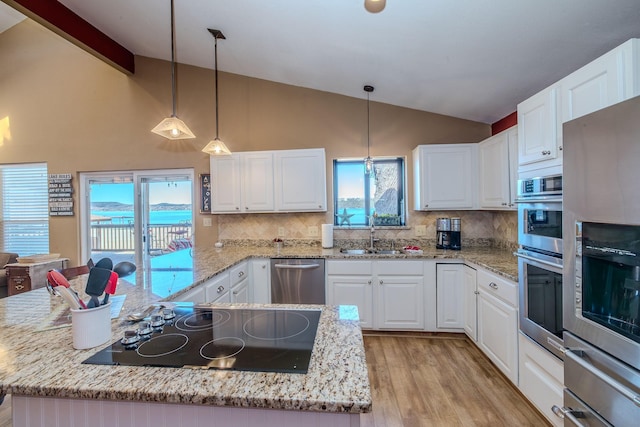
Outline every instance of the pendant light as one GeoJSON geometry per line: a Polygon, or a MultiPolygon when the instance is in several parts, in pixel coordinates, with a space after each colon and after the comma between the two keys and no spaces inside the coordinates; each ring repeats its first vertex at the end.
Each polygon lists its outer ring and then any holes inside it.
{"type": "Polygon", "coordinates": [[[370,155],[370,97],[370,93],[374,91],[374,87],[370,85],[365,85],[364,89],[367,93],[367,156],[364,161],[365,169],[365,174],[370,174],[373,169],[373,160],[370,155]]]}
{"type": "Polygon", "coordinates": [[[385,8],[386,4],[386,0],[365,0],[364,5],[366,10],[371,13],[376,13],[380,12],[385,8]]]}
{"type": "Polygon", "coordinates": [[[175,26],[174,7],[174,0],[171,0],[171,69],[172,91],[172,115],[169,117],[161,121],[157,126],[152,129],[152,132],[171,140],[188,139],[195,138],[195,136],[184,122],[176,116],[176,86],[175,73],[176,69],[175,56],[175,37],[174,30],[175,26]]]}
{"type": "Polygon", "coordinates": [[[231,155],[231,152],[223,141],[219,139],[219,126],[218,103],[218,83],[217,50],[217,39],[227,39],[220,30],[208,29],[214,38],[214,59],[215,81],[215,118],[216,128],[215,139],[212,140],[201,150],[208,154],[217,156],[222,155],[231,155]]]}

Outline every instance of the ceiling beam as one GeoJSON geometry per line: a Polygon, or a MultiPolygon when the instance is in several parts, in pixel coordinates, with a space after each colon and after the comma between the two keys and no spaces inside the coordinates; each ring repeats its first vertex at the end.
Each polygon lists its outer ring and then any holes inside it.
{"type": "Polygon", "coordinates": [[[134,57],[132,53],[62,4],[55,0],[1,0],[5,3],[79,47],[104,61],[124,73],[129,75],[135,73],[134,57]]]}

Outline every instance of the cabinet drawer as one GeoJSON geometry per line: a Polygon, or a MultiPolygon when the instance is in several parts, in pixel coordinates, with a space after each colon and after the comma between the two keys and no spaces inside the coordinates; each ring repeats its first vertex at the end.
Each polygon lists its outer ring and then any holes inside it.
{"type": "Polygon", "coordinates": [[[248,262],[243,262],[233,267],[229,271],[232,288],[235,285],[248,278],[248,262]]]}
{"type": "Polygon", "coordinates": [[[477,283],[480,291],[484,291],[488,294],[493,295],[507,303],[511,306],[517,308],[518,304],[517,302],[518,298],[518,287],[517,283],[513,282],[482,269],[477,270],[477,283]]]}
{"type": "Polygon", "coordinates": [[[415,260],[381,260],[377,262],[377,273],[380,275],[399,275],[403,276],[410,275],[418,275],[422,276],[424,273],[424,262],[415,260]]]}
{"type": "Polygon", "coordinates": [[[369,260],[329,260],[326,265],[327,274],[332,275],[373,275],[373,262],[369,260]]]}

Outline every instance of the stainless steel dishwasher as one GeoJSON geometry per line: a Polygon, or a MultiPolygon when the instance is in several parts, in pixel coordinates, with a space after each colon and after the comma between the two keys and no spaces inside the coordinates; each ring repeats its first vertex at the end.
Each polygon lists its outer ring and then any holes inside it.
{"type": "Polygon", "coordinates": [[[311,259],[293,258],[275,258],[271,260],[271,303],[298,304],[325,304],[325,260],[316,258],[311,259]]]}

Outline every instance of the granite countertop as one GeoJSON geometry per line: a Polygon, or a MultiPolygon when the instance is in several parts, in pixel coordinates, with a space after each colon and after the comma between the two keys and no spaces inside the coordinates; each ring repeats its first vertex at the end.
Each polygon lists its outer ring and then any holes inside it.
{"type": "MultiPolygon", "coordinates": [[[[155,290],[158,286],[166,291],[166,284],[152,281],[153,274],[137,271],[133,284],[121,279],[116,294],[127,294],[120,318],[112,321],[112,340],[107,344],[88,350],[73,350],[70,328],[38,330],[66,309],[60,298],[50,296],[44,288],[0,300],[0,394],[11,393],[26,395],[180,403],[352,413],[371,411],[371,394],[361,332],[354,313],[339,307],[321,306],[306,306],[312,308],[323,308],[308,374],[292,374],[167,368],[85,365],[81,362],[122,335],[128,324],[123,319],[126,315],[163,300],[180,300],[180,295],[243,260],[251,258],[298,257],[320,257],[330,259],[436,259],[461,260],[480,266],[517,282],[517,260],[510,251],[484,248],[468,248],[461,251],[427,250],[422,255],[344,255],[338,250],[307,246],[286,246],[279,251],[272,247],[253,247],[231,246],[188,251],[192,266],[189,281],[174,288],[163,298],[155,290]]],[[[77,291],[83,290],[86,276],[70,281],[77,291]]],[[[265,307],[252,304],[246,307],[265,307]]]]}
{"type": "MultiPolygon", "coordinates": [[[[61,307],[61,298],[51,297],[45,289],[38,289],[0,302],[0,326],[3,331],[0,341],[0,395],[8,393],[31,396],[51,396],[72,398],[174,403],[349,413],[369,412],[371,408],[371,395],[362,337],[357,318],[357,308],[352,306],[335,307],[312,305],[267,305],[271,308],[322,309],[308,373],[304,374],[122,366],[82,365],[82,361],[112,343],[85,350],[73,350],[70,327],[41,331],[35,330],[61,307]]],[[[112,320],[112,338],[117,339],[127,328],[127,321],[112,320]]],[[[136,288],[121,282],[119,293],[127,293],[127,300],[136,298],[136,288]]],[[[237,303],[234,307],[261,308],[266,305],[237,303]]]]}

